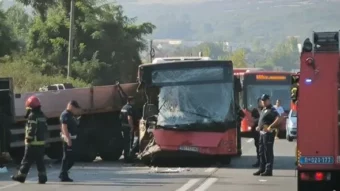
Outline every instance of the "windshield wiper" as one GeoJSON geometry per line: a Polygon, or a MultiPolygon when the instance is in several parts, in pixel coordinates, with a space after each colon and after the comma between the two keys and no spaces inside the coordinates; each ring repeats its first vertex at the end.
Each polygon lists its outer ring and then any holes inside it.
{"type": "Polygon", "coordinates": [[[199,113],[189,111],[183,110],[180,111],[184,112],[189,113],[194,115],[202,117],[207,118],[209,119],[211,123],[217,124],[221,123],[214,120],[213,119],[211,116],[207,116],[199,113]]]}
{"type": "Polygon", "coordinates": [[[208,116],[198,113],[184,110],[180,110],[180,111],[192,114],[198,116],[206,118],[212,119],[212,117],[208,116]]]}

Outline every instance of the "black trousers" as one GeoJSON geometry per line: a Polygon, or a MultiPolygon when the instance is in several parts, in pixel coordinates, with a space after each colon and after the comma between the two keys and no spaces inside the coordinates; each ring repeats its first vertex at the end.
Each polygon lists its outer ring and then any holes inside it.
{"type": "Polygon", "coordinates": [[[253,131],[254,144],[256,149],[257,163],[260,163],[260,153],[259,151],[260,147],[259,143],[260,145],[259,140],[260,142],[260,136],[259,132],[255,131],[254,133],[253,131]]]}
{"type": "Polygon", "coordinates": [[[259,145],[260,163],[260,169],[258,170],[263,171],[272,172],[273,168],[274,156],[274,151],[273,149],[275,137],[275,133],[271,132],[266,132],[268,133],[260,134],[259,145]]]}
{"type": "MultiPolygon", "coordinates": [[[[58,177],[68,177],[68,172],[72,167],[74,164],[74,160],[75,160],[74,156],[73,147],[68,146],[66,142],[64,142],[63,145],[63,157],[61,167],[60,176],[58,177]]],[[[72,140],[72,145],[74,145],[74,140],[72,140]]]]}
{"type": "Polygon", "coordinates": [[[28,173],[32,164],[35,162],[36,162],[38,173],[38,175],[39,177],[46,176],[46,170],[44,162],[45,148],[44,146],[38,146],[26,145],[25,147],[25,151],[24,156],[22,160],[21,165],[19,170],[19,174],[25,175],[25,177],[28,173]]]}
{"type": "Polygon", "coordinates": [[[127,126],[122,126],[123,135],[124,141],[124,159],[130,159],[132,157],[133,153],[138,152],[138,139],[135,139],[134,134],[135,133],[131,132],[131,128],[127,126]]]}

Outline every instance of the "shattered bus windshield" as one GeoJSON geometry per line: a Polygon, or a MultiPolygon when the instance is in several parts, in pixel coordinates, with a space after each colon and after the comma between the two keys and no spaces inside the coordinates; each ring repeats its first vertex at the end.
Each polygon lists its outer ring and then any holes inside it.
{"type": "Polygon", "coordinates": [[[196,68],[186,69],[166,70],[154,71],[152,74],[152,79],[153,83],[165,83],[160,87],[159,100],[159,106],[158,125],[163,126],[177,126],[195,124],[223,123],[226,121],[232,121],[235,117],[231,106],[233,105],[233,85],[231,79],[228,81],[224,80],[225,68],[219,67],[211,67],[207,68],[196,68]]]}

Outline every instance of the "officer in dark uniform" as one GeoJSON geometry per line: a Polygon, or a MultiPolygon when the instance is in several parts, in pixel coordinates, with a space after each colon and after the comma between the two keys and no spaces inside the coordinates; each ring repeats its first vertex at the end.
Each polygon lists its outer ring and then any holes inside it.
{"type": "MultiPolygon", "coordinates": [[[[245,115],[240,106],[238,105],[240,104],[235,103],[235,107],[237,116],[237,134],[240,135],[241,133],[241,123],[243,119],[245,116],[245,115]]],[[[237,155],[240,156],[242,155],[242,151],[241,138],[239,135],[239,138],[237,140],[237,151],[238,149],[237,155]]]]}
{"type": "Polygon", "coordinates": [[[258,175],[265,176],[272,176],[274,153],[273,149],[275,137],[274,127],[278,121],[279,119],[279,115],[276,110],[272,105],[270,101],[270,96],[264,93],[261,97],[262,105],[263,103],[264,108],[261,112],[258,126],[256,129],[261,132],[260,133],[259,146],[260,162],[260,166],[258,171],[253,174],[253,175],[258,176],[258,175]]]}
{"type": "Polygon", "coordinates": [[[254,144],[256,148],[257,159],[256,163],[251,166],[255,167],[259,167],[260,163],[259,146],[259,141],[260,135],[258,131],[256,131],[256,128],[258,125],[260,114],[263,108],[261,98],[258,98],[257,100],[258,104],[257,108],[255,108],[251,111],[251,115],[254,121],[253,125],[251,129],[254,140],[254,144]]]}
{"type": "Polygon", "coordinates": [[[134,127],[136,123],[136,112],[133,107],[134,103],[134,98],[130,95],[127,100],[127,104],[122,107],[120,115],[121,122],[124,140],[124,161],[127,162],[132,162],[133,158],[132,157],[133,152],[137,146],[138,140],[135,140],[134,133],[135,128],[134,127]]]}
{"type": "Polygon", "coordinates": [[[27,121],[25,129],[26,130],[25,137],[25,151],[23,159],[21,163],[21,166],[17,175],[12,176],[12,180],[24,183],[26,179],[26,177],[33,162],[36,162],[38,171],[39,183],[44,185],[47,181],[46,170],[44,163],[44,158],[45,152],[44,154],[45,144],[45,133],[47,133],[47,127],[46,118],[41,109],[41,104],[38,98],[34,96],[32,96],[27,99],[26,103],[27,113],[26,115],[27,121]]]}
{"type": "Polygon", "coordinates": [[[64,142],[63,143],[63,156],[60,174],[59,177],[61,182],[73,182],[73,181],[68,175],[69,170],[71,169],[74,164],[73,147],[75,139],[76,141],[77,135],[77,126],[79,125],[79,121],[78,120],[75,116],[79,115],[81,111],[79,105],[77,101],[71,100],[67,105],[67,109],[62,112],[60,117],[61,127],[61,136],[64,142]]]}

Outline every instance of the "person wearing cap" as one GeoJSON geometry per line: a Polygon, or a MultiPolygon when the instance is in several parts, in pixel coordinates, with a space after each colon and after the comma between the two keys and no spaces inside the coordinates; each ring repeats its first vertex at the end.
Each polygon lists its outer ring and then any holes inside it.
{"type": "Polygon", "coordinates": [[[259,139],[260,135],[258,131],[256,131],[256,128],[258,125],[260,114],[263,108],[261,98],[258,98],[257,101],[258,105],[257,108],[253,108],[252,112],[251,110],[251,115],[253,119],[253,124],[251,128],[252,133],[254,140],[254,144],[256,149],[257,161],[251,166],[255,167],[259,167],[260,163],[259,146],[259,139]]]}
{"type": "Polygon", "coordinates": [[[77,127],[79,124],[79,122],[76,116],[80,115],[81,110],[79,105],[77,101],[73,100],[67,104],[67,109],[62,112],[60,116],[61,128],[61,136],[63,140],[63,155],[60,174],[59,175],[60,180],[63,182],[73,182],[73,181],[68,175],[69,170],[71,169],[74,164],[73,149],[73,140],[74,142],[77,136],[77,127]]]}
{"type": "Polygon", "coordinates": [[[252,175],[256,176],[272,176],[273,167],[274,153],[273,149],[275,137],[274,128],[277,123],[279,120],[279,115],[275,108],[272,105],[270,100],[270,96],[264,93],[261,97],[262,104],[264,108],[263,109],[260,115],[258,127],[255,129],[260,132],[259,147],[260,163],[259,170],[252,175]]]}
{"type": "Polygon", "coordinates": [[[26,115],[25,117],[27,120],[25,128],[25,151],[24,156],[22,160],[20,168],[17,174],[11,177],[13,181],[24,183],[31,166],[35,162],[36,162],[38,173],[38,183],[43,184],[47,182],[46,168],[44,163],[45,147],[45,135],[48,131],[47,120],[44,114],[41,110],[41,104],[39,98],[32,96],[27,99],[26,104],[26,115]]]}
{"type": "Polygon", "coordinates": [[[127,99],[127,103],[122,108],[120,113],[120,117],[122,128],[124,140],[124,161],[127,162],[132,162],[133,153],[137,147],[138,141],[134,135],[134,127],[136,123],[136,113],[133,106],[134,104],[134,97],[130,96],[127,99]]]}

